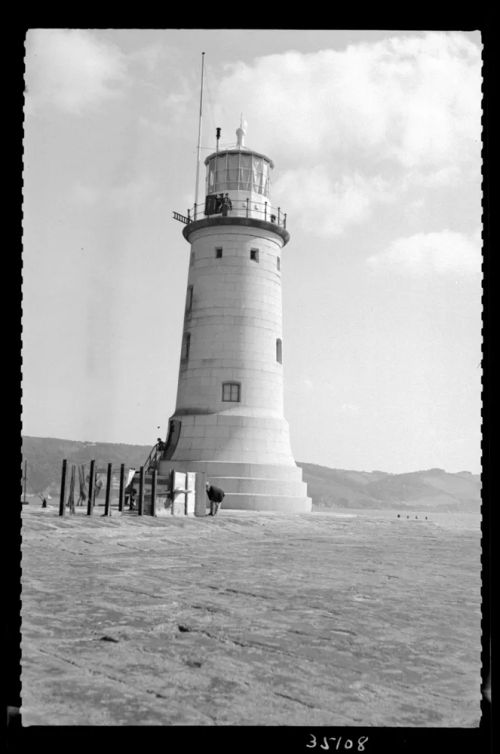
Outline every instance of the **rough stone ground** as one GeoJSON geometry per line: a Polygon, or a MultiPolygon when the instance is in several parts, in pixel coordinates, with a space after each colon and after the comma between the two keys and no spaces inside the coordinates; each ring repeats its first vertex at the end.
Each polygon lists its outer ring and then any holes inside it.
{"type": "Polygon", "coordinates": [[[320,513],[293,515],[223,511],[216,518],[197,519],[140,517],[114,512],[110,519],[79,513],[59,519],[56,508],[23,507],[22,713],[24,725],[257,725],[478,726],[480,715],[480,531],[450,530],[430,522],[366,515],[351,517],[320,513]]]}

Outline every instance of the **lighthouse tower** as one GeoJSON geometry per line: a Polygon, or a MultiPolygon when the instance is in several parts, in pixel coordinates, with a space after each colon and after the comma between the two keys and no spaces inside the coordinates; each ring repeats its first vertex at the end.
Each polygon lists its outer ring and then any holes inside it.
{"type": "Polygon", "coordinates": [[[214,152],[206,158],[206,196],[204,206],[196,206],[185,216],[174,213],[184,223],[183,234],[191,246],[176,406],[170,419],[166,447],[159,463],[160,475],[170,470],[207,472],[207,480],[225,490],[224,508],[267,511],[308,512],[312,508],[300,468],[295,464],[290,444],[289,429],[283,410],[282,253],[289,239],[285,213],[270,204],[270,173],[274,166],[269,157],[244,147],[245,127],[243,121],[237,131],[237,147],[214,152]]]}

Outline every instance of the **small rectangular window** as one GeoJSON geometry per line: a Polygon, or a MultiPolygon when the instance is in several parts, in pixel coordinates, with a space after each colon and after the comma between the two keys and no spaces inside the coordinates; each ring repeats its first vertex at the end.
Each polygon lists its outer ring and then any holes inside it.
{"type": "Polygon", "coordinates": [[[191,313],[193,300],[193,285],[189,285],[188,288],[187,292],[186,307],[186,312],[187,314],[191,313]]]}
{"type": "Polygon", "coordinates": [[[277,362],[282,363],[282,340],[277,338],[276,343],[276,358],[277,362]]]}
{"type": "Polygon", "coordinates": [[[222,384],[222,400],[228,402],[240,402],[240,383],[232,382],[227,382],[222,384]]]}
{"type": "Polygon", "coordinates": [[[185,333],[183,338],[181,354],[181,360],[183,361],[187,361],[189,357],[190,347],[190,333],[185,333]]]}
{"type": "Polygon", "coordinates": [[[259,250],[257,249],[251,249],[250,254],[251,261],[252,260],[258,262],[259,262],[259,250]]]}
{"type": "Polygon", "coordinates": [[[277,270],[280,270],[280,257],[277,257],[277,270]]]}
{"type": "Polygon", "coordinates": [[[223,254],[223,248],[221,247],[216,247],[215,252],[216,259],[217,258],[222,258],[223,254]]]}

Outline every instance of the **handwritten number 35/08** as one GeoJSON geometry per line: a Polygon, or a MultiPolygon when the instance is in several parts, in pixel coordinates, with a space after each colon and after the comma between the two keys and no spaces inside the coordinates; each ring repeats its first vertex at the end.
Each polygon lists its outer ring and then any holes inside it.
{"type": "MultiPolygon", "coordinates": [[[[319,747],[324,750],[329,750],[331,748],[328,741],[337,742],[335,746],[336,751],[340,748],[342,741],[342,736],[338,737],[323,737],[323,743],[319,743],[319,747]]],[[[365,744],[369,738],[367,737],[361,737],[357,739],[357,751],[361,752],[365,751],[365,744]]],[[[343,748],[346,750],[352,749],[355,743],[352,739],[346,738],[343,742],[343,748]]],[[[318,745],[316,736],[311,733],[311,741],[305,746],[308,748],[314,748],[318,745]]]]}

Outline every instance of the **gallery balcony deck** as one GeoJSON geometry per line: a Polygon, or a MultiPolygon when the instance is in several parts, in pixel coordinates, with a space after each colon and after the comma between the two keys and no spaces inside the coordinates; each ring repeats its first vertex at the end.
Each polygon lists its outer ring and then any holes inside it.
{"type": "Polygon", "coordinates": [[[282,211],[281,207],[276,207],[267,202],[259,202],[248,199],[244,200],[231,200],[229,206],[225,206],[214,212],[206,213],[206,207],[200,203],[187,210],[186,216],[174,211],[174,218],[186,225],[182,232],[187,241],[192,232],[207,227],[218,225],[238,225],[259,227],[265,230],[274,232],[281,236],[285,244],[289,241],[290,235],[286,228],[287,224],[287,214],[282,211]]]}

